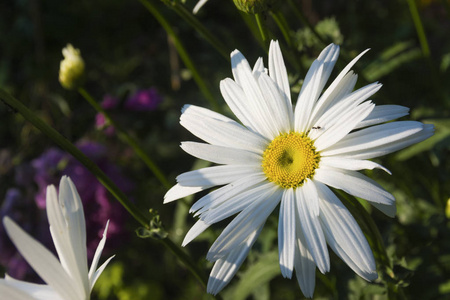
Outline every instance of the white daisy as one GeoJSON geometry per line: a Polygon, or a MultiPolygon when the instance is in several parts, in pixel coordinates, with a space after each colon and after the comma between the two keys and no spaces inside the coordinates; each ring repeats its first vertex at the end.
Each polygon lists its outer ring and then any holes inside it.
{"type": "Polygon", "coordinates": [[[6,275],[4,279],[0,279],[0,294],[8,299],[16,299],[77,300],[87,300],[96,281],[106,266],[113,257],[109,258],[101,267],[96,269],[106,241],[107,224],[102,238],[96,250],[90,269],[88,270],[87,260],[85,220],[81,201],[76,188],[70,178],[63,176],[60,183],[58,197],[55,187],[51,185],[47,187],[46,205],[51,234],[59,259],[41,244],[29,235],[7,216],[2,220],[8,235],[19,251],[36,272],[47,284],[35,284],[14,279],[6,275]]]}
{"type": "Polygon", "coordinates": [[[339,46],[332,44],[326,47],[312,65],[305,78],[295,109],[292,105],[287,72],[278,43],[272,40],[269,52],[268,70],[264,68],[261,57],[252,69],[242,54],[236,50],[231,54],[233,79],[227,78],[220,83],[222,94],[229,107],[243,125],[222,115],[201,107],[186,105],[183,109],[180,123],[195,135],[208,143],[182,142],[181,149],[194,156],[220,165],[180,174],[177,178],[177,184],[166,193],[164,203],[169,202],[206,189],[223,185],[200,199],[190,209],[200,219],[186,235],[183,245],[187,244],[211,225],[237,214],[210,248],[207,259],[215,262],[207,287],[208,293],[217,294],[234,276],[258,236],[268,217],[281,201],[278,228],[279,260],[282,276],[291,278],[294,268],[302,292],[307,297],[313,297],[316,267],[323,273],[329,271],[330,263],[327,245],[360,276],[370,282],[378,277],[372,252],[362,232],[353,217],[328,186],[342,190],[352,195],[363,198],[392,218],[396,212],[394,197],[375,182],[357,171],[378,168],[390,172],[382,166],[367,159],[387,154],[428,138],[433,134],[433,126],[413,121],[386,122],[407,115],[408,108],[395,105],[375,106],[368,98],[382,87],[377,82],[353,91],[358,76],[349,70],[367,50],[351,61],[322,94],[323,89],[338,58],[339,46]]]}

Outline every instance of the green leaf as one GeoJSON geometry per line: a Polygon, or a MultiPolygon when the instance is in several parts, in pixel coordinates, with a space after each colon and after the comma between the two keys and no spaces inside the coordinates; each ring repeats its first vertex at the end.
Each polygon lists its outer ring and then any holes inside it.
{"type": "Polygon", "coordinates": [[[411,42],[399,42],[388,48],[384,50],[378,58],[364,69],[363,74],[368,81],[373,81],[377,80],[383,76],[387,75],[395,69],[406,63],[417,59],[422,56],[421,50],[419,48],[415,48],[409,49],[413,43],[411,42]]]}
{"type": "Polygon", "coordinates": [[[234,290],[232,299],[237,300],[242,300],[246,299],[258,288],[269,282],[273,278],[281,274],[278,259],[278,255],[277,251],[272,251],[260,257],[256,263],[248,267],[246,271],[239,276],[244,280],[240,280],[234,290]]]}
{"type": "MultiPolygon", "coordinates": [[[[433,122],[436,126],[436,133],[431,137],[426,140],[400,151],[396,154],[395,159],[401,161],[406,160],[422,152],[432,149],[435,145],[444,141],[450,136],[450,120],[442,121],[442,126],[439,126],[437,122],[433,122]]],[[[429,123],[429,120],[426,122],[429,123]]]]}

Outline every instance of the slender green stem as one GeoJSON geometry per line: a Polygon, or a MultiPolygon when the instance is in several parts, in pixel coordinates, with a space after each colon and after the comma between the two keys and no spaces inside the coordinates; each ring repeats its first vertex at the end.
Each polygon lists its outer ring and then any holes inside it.
{"type": "Polygon", "coordinates": [[[423,54],[426,58],[430,57],[430,50],[423,25],[419,14],[415,0],[407,0],[412,18],[414,23],[419,40],[422,50],[423,54]]]}
{"type": "Polygon", "coordinates": [[[146,227],[148,226],[148,218],[144,215],[141,212],[126,196],[104,172],[92,161],[68,140],[62,136],[62,135],[39,118],[31,111],[19,101],[0,88],[0,99],[15,110],[19,112],[25,119],[31,123],[64,150],[71,154],[75,158],[83,164],[88,170],[94,174],[97,178],[108,190],[140,224],[146,227]]]}
{"type": "Polygon", "coordinates": [[[167,20],[158,10],[152,2],[155,0],[139,0],[155,18],[161,25],[165,29],[167,33],[173,40],[175,46],[181,58],[186,66],[191,72],[193,77],[200,89],[203,94],[207,99],[214,110],[220,111],[220,107],[216,99],[211,92],[202,77],[201,77],[180,39],[173,29],[169,22],[167,20]]]}
{"type": "Polygon", "coordinates": [[[437,97],[445,102],[445,98],[443,94],[440,81],[440,77],[432,59],[430,49],[426,35],[420,15],[415,0],[407,0],[409,7],[411,16],[413,20],[421,47],[423,55],[427,61],[430,71],[430,82],[433,86],[437,97]]]}
{"type": "Polygon", "coordinates": [[[256,24],[255,20],[251,15],[246,13],[239,10],[237,10],[238,12],[241,16],[243,20],[251,32],[252,34],[256,39],[262,48],[265,49],[265,44],[261,37],[261,36],[259,33],[259,29],[257,25],[256,24]]]}
{"type": "MultiPolygon", "coordinates": [[[[134,218],[139,223],[146,228],[149,229],[150,220],[149,216],[144,215],[126,196],[104,172],[93,162],[69,141],[58,132],[43,121],[24,105],[4,90],[0,88],[0,99],[15,111],[19,112],[23,117],[37,128],[65,151],[69,153],[87,168],[90,172],[94,174],[97,178],[134,218]]],[[[206,286],[206,280],[199,269],[183,251],[180,247],[176,246],[169,238],[158,240],[171,251],[190,271],[201,283],[204,286],[206,286]]]]}
{"type": "Polygon", "coordinates": [[[275,14],[275,12],[271,12],[271,15],[274,20],[282,33],[284,38],[285,38],[287,44],[291,49],[293,46],[293,44],[292,39],[289,32],[289,27],[284,16],[281,12],[277,11],[275,14]]]}
{"type": "Polygon", "coordinates": [[[102,113],[106,119],[116,130],[119,138],[132,147],[136,153],[153,173],[158,180],[163,184],[165,188],[170,189],[171,185],[166,178],[160,169],[151,159],[145,152],[141,147],[136,140],[124,131],[111,117],[93,98],[84,88],[79,88],[78,91],[96,111],[102,113]]]}
{"type": "Polygon", "coordinates": [[[262,14],[256,13],[255,15],[255,19],[259,29],[260,34],[263,42],[266,43],[268,38],[268,33],[267,29],[266,24],[261,15],[262,14]]]}
{"type": "Polygon", "coordinates": [[[228,48],[214,35],[189,11],[181,4],[177,1],[162,1],[169,7],[172,9],[190,25],[208,42],[226,59],[229,61],[230,59],[228,48]]]}

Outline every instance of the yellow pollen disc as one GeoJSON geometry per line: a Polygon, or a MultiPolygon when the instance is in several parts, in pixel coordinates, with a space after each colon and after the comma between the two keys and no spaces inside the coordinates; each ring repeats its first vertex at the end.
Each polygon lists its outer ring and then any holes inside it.
{"type": "Polygon", "coordinates": [[[269,145],[263,153],[262,168],[268,180],[275,183],[284,188],[296,188],[302,185],[306,178],[312,178],[320,160],[320,155],[316,152],[312,141],[305,134],[294,132],[278,135],[269,145]]]}

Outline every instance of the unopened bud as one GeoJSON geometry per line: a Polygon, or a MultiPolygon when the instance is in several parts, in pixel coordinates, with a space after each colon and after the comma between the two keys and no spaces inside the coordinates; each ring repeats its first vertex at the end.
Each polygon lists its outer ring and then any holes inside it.
{"type": "Polygon", "coordinates": [[[242,11],[246,13],[253,14],[262,13],[271,10],[273,5],[275,4],[276,0],[233,0],[234,3],[237,8],[242,11]]]}
{"type": "Polygon", "coordinates": [[[80,53],[80,49],[76,49],[69,43],[62,51],[64,58],[60,64],[59,76],[59,80],[62,86],[67,89],[72,89],[76,88],[80,86],[83,80],[84,76],[85,65],[80,53]]]}

